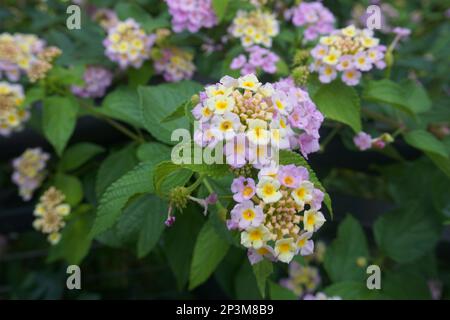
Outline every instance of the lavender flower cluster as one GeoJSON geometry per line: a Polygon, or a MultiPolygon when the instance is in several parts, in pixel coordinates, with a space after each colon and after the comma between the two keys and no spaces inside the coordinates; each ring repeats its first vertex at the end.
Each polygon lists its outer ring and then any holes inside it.
{"type": "Polygon", "coordinates": [[[19,157],[13,160],[12,164],[14,169],[12,180],[19,188],[19,194],[24,201],[30,201],[35,190],[39,188],[46,176],[46,164],[50,157],[47,153],[43,152],[40,148],[35,148],[33,149],[28,149],[19,157]]]}
{"type": "Polygon", "coordinates": [[[287,17],[292,19],[292,23],[296,26],[301,27],[305,27],[304,38],[307,41],[312,41],[316,39],[321,35],[330,33],[334,28],[335,17],[328,8],[327,8],[320,2],[301,2],[298,6],[287,11],[287,17]]]}
{"type": "Polygon", "coordinates": [[[309,172],[305,167],[293,165],[263,167],[258,173],[257,181],[250,177],[241,176],[235,179],[231,186],[233,198],[237,203],[231,211],[231,218],[227,222],[228,229],[238,229],[241,233],[241,244],[247,248],[249,260],[253,264],[267,258],[273,261],[291,262],[294,256],[298,254],[304,256],[312,254],[314,249],[314,244],[311,238],[314,232],[320,228],[325,221],[323,214],[319,211],[325,194],[315,186],[309,179],[309,172]]]}
{"type": "Polygon", "coordinates": [[[202,27],[207,28],[211,28],[217,24],[217,18],[213,10],[212,4],[212,0],[166,0],[169,10],[169,12],[172,17],[172,29],[176,32],[181,32],[186,29],[192,33],[199,31],[202,27]]]}
{"type": "Polygon", "coordinates": [[[162,74],[165,80],[170,82],[174,82],[179,81],[185,79],[190,79],[195,71],[195,66],[192,61],[194,56],[190,53],[181,49],[173,47],[162,48],[160,55],[160,58],[154,61],[154,67],[157,73],[162,74]]]}
{"type": "Polygon", "coordinates": [[[264,72],[272,74],[276,72],[277,68],[276,64],[279,60],[279,56],[267,49],[257,46],[253,46],[246,49],[247,55],[241,54],[233,59],[231,63],[230,68],[234,70],[240,69],[241,75],[256,74],[258,70],[263,70],[264,72]]]}
{"type": "Polygon", "coordinates": [[[149,59],[150,55],[150,51],[155,41],[155,34],[147,35],[137,22],[133,19],[130,18],[126,20],[119,22],[109,29],[107,37],[103,42],[103,44],[106,48],[105,53],[110,60],[118,63],[121,69],[125,69],[131,66],[135,68],[140,68],[145,60],[149,59]]]}
{"type": "Polygon", "coordinates": [[[304,156],[319,150],[319,129],[323,120],[323,116],[318,110],[305,91],[295,86],[292,79],[284,79],[272,85],[268,83],[264,84],[260,83],[255,75],[251,74],[236,79],[227,76],[221,79],[220,83],[206,87],[205,92],[200,93],[200,102],[193,110],[194,118],[200,122],[194,133],[194,140],[198,146],[214,148],[219,142],[225,143],[224,151],[227,164],[235,168],[241,167],[248,163],[258,168],[270,164],[273,158],[270,152],[276,149],[295,149],[299,148],[304,156]]]}
{"type": "Polygon", "coordinates": [[[71,90],[73,94],[83,98],[99,98],[104,96],[107,88],[111,85],[113,77],[112,73],[107,69],[102,67],[96,66],[89,66],[86,70],[83,77],[84,81],[84,86],[72,86],[71,90]]]}

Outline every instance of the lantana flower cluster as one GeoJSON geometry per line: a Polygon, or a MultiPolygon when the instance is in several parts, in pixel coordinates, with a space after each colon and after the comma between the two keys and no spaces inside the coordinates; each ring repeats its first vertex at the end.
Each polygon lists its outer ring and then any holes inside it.
{"type": "Polygon", "coordinates": [[[162,74],[165,80],[170,82],[174,82],[179,81],[185,79],[191,79],[195,70],[195,66],[192,61],[193,61],[193,54],[179,48],[173,47],[167,47],[162,49],[159,54],[159,58],[154,61],[154,67],[157,73],[162,74]]]}
{"type": "Polygon", "coordinates": [[[172,17],[172,29],[176,32],[181,32],[186,29],[193,33],[199,31],[202,27],[211,28],[217,24],[217,19],[212,6],[212,0],[165,0],[168,6],[169,12],[172,17]]]}
{"type": "Polygon", "coordinates": [[[0,136],[8,136],[14,131],[20,131],[23,127],[23,123],[28,120],[30,116],[29,111],[23,106],[24,98],[25,98],[22,86],[18,84],[11,84],[7,82],[0,82],[0,136]]]}
{"type": "Polygon", "coordinates": [[[260,170],[256,182],[253,178],[241,176],[235,179],[231,186],[233,198],[237,203],[231,211],[231,217],[227,222],[228,229],[238,229],[241,233],[241,244],[249,249],[248,253],[249,259],[252,264],[256,263],[265,257],[271,260],[276,260],[289,263],[297,253],[303,256],[313,254],[314,244],[311,238],[314,232],[320,228],[325,221],[324,215],[320,212],[324,194],[321,190],[317,189],[309,179],[309,172],[305,167],[293,165],[286,165],[277,167],[268,167],[260,170]]]}
{"type": "Polygon", "coordinates": [[[47,47],[45,42],[34,35],[16,33],[15,34],[4,33],[0,35],[0,80],[4,75],[10,81],[19,81],[21,74],[26,74],[31,82],[34,82],[45,77],[47,73],[52,67],[53,60],[61,54],[61,50],[55,47],[47,47]]]}
{"type": "Polygon", "coordinates": [[[386,47],[379,44],[379,39],[373,36],[373,31],[368,29],[357,29],[352,25],[345,28],[333,31],[329,36],[320,37],[320,43],[310,52],[314,60],[310,67],[311,71],[315,71],[319,73],[319,80],[323,83],[328,83],[334,80],[340,72],[342,81],[351,86],[357,85],[360,81],[362,72],[370,71],[374,66],[379,69],[383,69],[386,65],[384,59],[386,47]]]}
{"type": "Polygon", "coordinates": [[[292,23],[296,26],[301,27],[305,27],[305,30],[303,34],[306,41],[311,41],[317,39],[321,35],[328,34],[334,30],[333,26],[335,21],[334,16],[329,9],[324,6],[321,2],[301,2],[300,4],[287,12],[287,15],[292,18],[292,23]]]}
{"type": "Polygon", "coordinates": [[[280,279],[280,285],[288,289],[293,292],[296,296],[301,297],[311,297],[311,293],[315,291],[320,284],[321,283],[321,279],[318,268],[312,266],[302,265],[295,261],[289,265],[288,278],[280,279]]]}
{"type": "Polygon", "coordinates": [[[235,37],[241,39],[241,42],[244,47],[249,47],[253,45],[263,45],[267,47],[272,47],[272,38],[276,36],[279,32],[279,24],[274,15],[270,13],[261,10],[247,11],[239,10],[230,27],[230,33],[235,37]]]}
{"type": "Polygon", "coordinates": [[[111,85],[113,77],[112,73],[107,69],[103,67],[97,66],[88,66],[83,76],[84,84],[83,86],[72,86],[71,90],[73,94],[83,98],[99,98],[104,96],[107,88],[111,85]]]}
{"type": "Polygon", "coordinates": [[[34,213],[35,217],[36,217],[33,223],[33,227],[37,230],[49,236],[47,238],[52,245],[56,244],[60,241],[61,235],[61,231],[65,225],[65,218],[70,214],[71,210],[70,205],[64,202],[65,196],[62,192],[54,187],[50,187],[41,197],[39,202],[35,208],[34,213]]]}
{"type": "Polygon", "coordinates": [[[240,69],[240,75],[255,74],[260,70],[272,74],[276,72],[277,68],[276,64],[279,60],[279,56],[273,52],[267,49],[257,46],[253,46],[246,49],[247,55],[241,54],[234,58],[231,63],[230,68],[234,70],[240,69]]]}
{"type": "Polygon", "coordinates": [[[281,149],[293,149],[300,148],[301,152],[306,155],[319,149],[318,141],[319,135],[318,130],[324,118],[309,97],[306,91],[296,87],[291,79],[285,79],[272,85],[268,83],[264,84],[260,83],[255,75],[250,74],[237,79],[227,76],[221,79],[220,83],[206,87],[205,91],[200,94],[200,101],[193,110],[193,117],[200,122],[194,133],[194,141],[198,146],[213,148],[220,142],[225,143],[224,148],[226,163],[235,168],[239,168],[249,163],[258,168],[269,165],[274,159],[274,153],[281,149]]]}
{"type": "Polygon", "coordinates": [[[34,148],[32,149],[28,149],[19,157],[14,159],[12,163],[14,170],[12,176],[12,180],[19,188],[19,194],[24,201],[29,201],[32,197],[35,190],[39,188],[46,176],[46,164],[50,157],[49,154],[43,151],[39,148],[34,148]]]}
{"type": "Polygon", "coordinates": [[[131,66],[135,68],[140,68],[145,60],[150,58],[150,52],[155,40],[155,35],[153,34],[147,35],[137,22],[134,19],[130,18],[124,21],[120,21],[108,30],[108,34],[106,39],[104,39],[103,44],[106,48],[105,53],[110,60],[118,63],[121,68],[125,69],[131,66]]]}

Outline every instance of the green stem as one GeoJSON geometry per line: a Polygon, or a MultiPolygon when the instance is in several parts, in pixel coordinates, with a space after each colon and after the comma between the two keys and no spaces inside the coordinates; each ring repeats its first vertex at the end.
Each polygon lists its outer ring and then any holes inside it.
{"type": "Polygon", "coordinates": [[[371,118],[385,123],[392,127],[397,128],[403,128],[404,130],[404,124],[396,121],[386,116],[372,110],[366,108],[362,108],[362,112],[371,118]]]}
{"type": "Polygon", "coordinates": [[[321,145],[321,152],[325,152],[324,151],[326,147],[332,140],[340,130],[342,126],[340,125],[336,126],[335,126],[330,133],[326,136],[321,145]]]}
{"type": "MultiPolygon", "coordinates": [[[[223,206],[219,200],[217,200],[216,205],[220,218],[225,221],[226,219],[226,215],[227,211],[225,207],[223,206]]],[[[206,178],[202,180],[204,185],[210,193],[213,193],[214,191],[211,185],[207,179],[206,178]]]]}
{"type": "Polygon", "coordinates": [[[145,141],[142,137],[134,133],[130,130],[116,121],[112,119],[111,119],[104,115],[97,112],[94,107],[86,105],[81,102],[80,105],[85,109],[93,116],[99,119],[103,120],[116,129],[133,140],[137,141],[139,143],[144,143],[145,141]]]}
{"type": "Polygon", "coordinates": [[[197,180],[191,185],[186,189],[188,189],[189,193],[192,193],[200,184],[204,179],[206,175],[202,173],[202,174],[199,175],[197,180]]]}

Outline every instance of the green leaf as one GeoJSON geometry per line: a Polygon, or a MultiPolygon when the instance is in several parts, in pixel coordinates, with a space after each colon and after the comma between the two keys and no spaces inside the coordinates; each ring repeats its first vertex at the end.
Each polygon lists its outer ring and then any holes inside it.
{"type": "Polygon", "coordinates": [[[425,279],[419,274],[412,272],[408,270],[401,269],[396,271],[388,271],[385,276],[382,280],[382,293],[390,299],[397,300],[431,300],[430,290],[425,279]]]}
{"type": "Polygon", "coordinates": [[[174,112],[173,112],[162,120],[161,122],[163,123],[167,122],[181,118],[185,116],[186,106],[186,104],[190,102],[191,101],[185,101],[177,108],[176,108],[174,112]]]}
{"type": "Polygon", "coordinates": [[[97,174],[96,183],[96,192],[98,199],[103,193],[107,187],[136,166],[138,162],[135,155],[135,145],[130,145],[116,152],[110,154],[101,164],[97,174]]]}
{"type": "Polygon", "coordinates": [[[416,148],[425,152],[429,152],[443,157],[448,158],[448,153],[444,144],[430,133],[424,130],[414,130],[406,133],[404,136],[405,141],[410,145],[416,148]]]}
{"type": "Polygon", "coordinates": [[[253,265],[253,270],[260,293],[263,298],[265,297],[266,288],[266,284],[269,276],[271,275],[273,271],[273,267],[272,262],[266,259],[263,259],[263,260],[253,265]]]}
{"type": "Polygon", "coordinates": [[[177,109],[182,103],[201,90],[202,86],[197,83],[190,81],[184,81],[176,83],[164,84],[155,86],[139,87],[138,90],[140,107],[142,112],[142,116],[144,120],[145,128],[157,139],[168,144],[176,144],[171,139],[172,132],[177,129],[189,129],[189,123],[188,119],[183,118],[163,123],[161,122],[177,109]]]}
{"type": "Polygon", "coordinates": [[[90,237],[89,233],[94,217],[94,211],[88,206],[83,206],[75,212],[71,213],[70,222],[63,228],[60,242],[49,250],[48,262],[52,262],[58,259],[64,259],[69,264],[79,265],[89,252],[92,241],[92,237],[90,237]]]}
{"type": "Polygon", "coordinates": [[[73,207],[80,203],[83,198],[83,190],[82,185],[80,181],[77,177],[70,175],[59,173],[54,176],[53,184],[56,188],[64,193],[65,197],[65,202],[69,204],[69,205],[73,207]]]}
{"type": "Polygon", "coordinates": [[[177,215],[175,224],[164,233],[164,242],[163,240],[164,251],[171,269],[174,274],[177,281],[178,289],[181,290],[186,284],[188,280],[194,249],[196,242],[196,237],[202,227],[203,221],[203,217],[198,213],[198,209],[188,205],[181,215],[177,215]]]}
{"type": "Polygon", "coordinates": [[[65,148],[67,143],[71,136],[75,128],[78,109],[78,104],[75,98],[54,96],[53,97],[45,98],[43,102],[42,124],[45,137],[46,137],[55,149],[58,155],[61,155],[65,148]]]}
{"type": "Polygon", "coordinates": [[[234,278],[235,298],[239,300],[245,299],[248,300],[257,300],[261,298],[254,274],[250,265],[244,258],[244,262],[241,265],[234,278]]]}
{"type": "Polygon", "coordinates": [[[33,86],[33,87],[26,91],[24,103],[23,101],[22,106],[27,107],[25,106],[30,106],[35,102],[41,100],[45,98],[45,91],[43,87],[39,86],[33,86]]]}
{"type": "Polygon", "coordinates": [[[347,216],[339,226],[337,236],[327,250],[325,255],[324,266],[330,279],[334,282],[355,280],[356,281],[362,281],[366,278],[365,267],[357,266],[357,258],[365,258],[367,262],[369,257],[369,253],[367,241],[363,229],[357,220],[350,215],[347,216]]]}
{"type": "Polygon", "coordinates": [[[433,162],[440,170],[446,174],[449,179],[450,177],[450,160],[448,157],[444,157],[440,155],[433,153],[429,152],[425,152],[425,153],[433,162]]]}
{"type": "Polygon", "coordinates": [[[79,143],[72,146],[67,149],[64,153],[61,159],[60,165],[63,171],[70,171],[78,168],[84,164],[92,158],[101,153],[104,152],[104,148],[95,144],[85,142],[87,143],[79,143]]]}
{"type": "Polygon", "coordinates": [[[145,85],[147,84],[154,73],[152,62],[148,61],[143,64],[141,68],[138,69],[134,68],[127,69],[128,83],[130,87],[135,88],[141,85],[145,85]]]}
{"type": "Polygon", "coordinates": [[[153,192],[153,184],[152,180],[153,176],[154,163],[150,161],[148,162],[141,163],[110,185],[102,195],[97,211],[96,219],[92,231],[92,235],[95,236],[103,232],[112,227],[120,215],[123,208],[131,197],[136,194],[149,193],[153,192]]]}
{"type": "Polygon", "coordinates": [[[208,221],[202,228],[197,238],[193,254],[189,284],[189,289],[191,290],[206,281],[214,271],[229,249],[229,244],[220,237],[217,234],[214,227],[208,221]]]}
{"type": "Polygon", "coordinates": [[[366,285],[366,281],[343,281],[331,285],[324,289],[324,293],[329,297],[340,297],[345,300],[375,300],[382,299],[386,298],[377,290],[369,290],[366,285]]]}
{"type": "Polygon", "coordinates": [[[151,32],[156,29],[165,27],[170,26],[169,21],[163,17],[159,17],[155,18],[148,14],[143,8],[138,5],[134,3],[130,3],[120,2],[115,6],[115,10],[120,19],[124,20],[128,18],[132,18],[136,20],[146,32],[151,32]]]}
{"type": "Polygon", "coordinates": [[[363,99],[376,102],[390,105],[412,115],[426,111],[431,108],[431,101],[423,87],[410,80],[399,83],[386,79],[376,81],[374,80],[368,81],[364,88],[363,95],[363,99]]]}
{"type": "Polygon", "coordinates": [[[324,194],[324,202],[327,208],[330,213],[331,217],[333,217],[333,212],[331,199],[329,195],[317,177],[315,173],[304,158],[300,154],[287,150],[279,150],[279,161],[281,165],[285,165],[294,164],[298,166],[303,166],[308,170],[309,174],[309,178],[316,188],[320,189],[324,194]]]}
{"type": "Polygon", "coordinates": [[[229,3],[229,0],[212,0],[212,3],[213,9],[218,19],[219,24],[223,19],[226,13],[227,8],[229,3]]]}
{"type": "Polygon", "coordinates": [[[160,143],[156,142],[151,142],[149,143],[141,144],[137,150],[137,156],[140,161],[147,161],[151,160],[156,163],[158,163],[165,160],[169,160],[171,151],[170,147],[160,143]]]}
{"type": "Polygon", "coordinates": [[[165,161],[157,165],[155,169],[154,178],[154,184],[155,192],[159,195],[163,196],[167,196],[171,189],[177,186],[184,186],[192,176],[193,171],[183,168],[169,161],[165,161]]]}
{"type": "Polygon", "coordinates": [[[269,281],[269,285],[270,297],[273,300],[298,300],[298,298],[293,292],[286,288],[281,286],[275,282],[269,281]]]}
{"type": "Polygon", "coordinates": [[[348,125],[356,132],[361,132],[360,100],[355,89],[346,85],[340,81],[336,80],[329,84],[322,85],[318,90],[313,97],[313,99],[319,109],[327,118],[341,122],[348,125]]]}
{"type": "Polygon", "coordinates": [[[143,127],[140,108],[139,107],[139,99],[136,90],[128,87],[121,87],[108,94],[103,101],[100,108],[95,108],[95,112],[102,114],[115,119],[123,121],[139,128],[143,127]]]}
{"type": "Polygon", "coordinates": [[[289,74],[289,67],[286,62],[282,59],[280,58],[276,64],[276,74],[281,77],[288,76],[289,74]]]}
{"type": "Polygon", "coordinates": [[[85,70],[85,66],[81,64],[75,65],[69,68],[64,67],[60,66],[54,66],[49,72],[47,76],[47,81],[50,83],[55,83],[59,85],[77,85],[81,86],[84,85],[84,80],[83,78],[85,70]]]}
{"type": "Polygon", "coordinates": [[[434,208],[430,205],[422,206],[417,203],[408,203],[405,207],[383,215],[374,223],[374,233],[376,242],[382,251],[391,258],[400,263],[404,263],[412,261],[422,256],[434,248],[440,238],[441,228],[434,212],[434,208]]]}
{"type": "Polygon", "coordinates": [[[146,256],[155,246],[162,234],[165,227],[164,223],[167,217],[168,207],[167,203],[158,197],[152,195],[143,197],[138,204],[139,206],[138,210],[145,210],[144,220],[142,222],[142,227],[140,231],[137,249],[139,259],[146,256]]]}

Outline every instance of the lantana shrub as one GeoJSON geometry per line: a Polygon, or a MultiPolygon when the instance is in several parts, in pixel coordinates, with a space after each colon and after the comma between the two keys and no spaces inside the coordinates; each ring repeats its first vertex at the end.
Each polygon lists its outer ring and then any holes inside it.
{"type": "Polygon", "coordinates": [[[366,2],[233,0],[71,1],[81,9],[80,28],[69,27],[66,1],[8,1],[0,4],[0,160],[0,298],[47,299],[74,298],[187,298],[272,299],[309,300],[374,299],[440,299],[449,297],[448,241],[450,170],[450,115],[448,107],[448,12],[443,3],[402,1],[387,5],[372,0],[369,4],[380,6],[381,26],[375,28],[366,2]],[[84,291],[67,291],[61,276],[69,264],[82,268],[84,291]]]}

